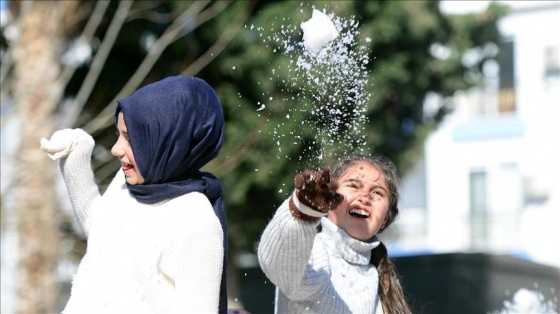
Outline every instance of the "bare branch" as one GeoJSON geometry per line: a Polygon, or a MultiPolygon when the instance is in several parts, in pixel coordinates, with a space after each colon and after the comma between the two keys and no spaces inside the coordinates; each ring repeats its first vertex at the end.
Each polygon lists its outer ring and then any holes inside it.
{"type": "MultiPolygon", "coordinates": [[[[110,2],[111,1],[97,1],[94,10],[89,18],[87,23],[81,35],[80,34],[80,39],[90,44],[91,45],[94,34],[101,22],[110,2]]],[[[66,86],[73,75],[77,67],[76,65],[69,65],[64,68],[60,79],[63,86],[66,86]]]]}
{"type": "MultiPolygon", "coordinates": [[[[231,24],[232,26],[227,28],[227,30],[209,50],[200,58],[182,73],[186,75],[193,75],[206,65],[227,46],[233,35],[242,25],[246,20],[254,6],[255,1],[251,1],[244,10],[244,14],[239,15],[231,24]]],[[[219,162],[213,162],[207,166],[212,169],[216,169],[216,171],[224,173],[229,171],[241,163],[246,157],[257,142],[260,136],[258,132],[254,132],[253,134],[249,135],[246,141],[236,149],[233,150],[235,153],[226,159],[221,158],[219,162]]],[[[103,161],[100,170],[96,172],[101,180],[104,180],[114,173],[114,168],[110,161],[103,161]]],[[[104,114],[110,114],[111,119],[114,109],[111,103],[98,117],[104,114]]],[[[110,119],[107,123],[113,123],[110,119]]],[[[208,13],[206,17],[211,16],[208,13]]],[[[212,7],[215,9],[218,7],[212,7]]],[[[203,21],[207,21],[205,18],[203,21]]]]}
{"type": "Polygon", "coordinates": [[[152,9],[157,7],[157,3],[156,5],[151,4],[151,2],[138,2],[142,4],[149,4],[131,11],[127,18],[126,23],[136,19],[144,19],[154,23],[168,23],[175,19],[176,16],[180,14],[184,10],[179,6],[174,12],[168,13],[153,12],[152,9]]]}
{"type": "Polygon", "coordinates": [[[112,122],[112,118],[114,110],[114,103],[122,97],[131,93],[140,85],[161,55],[165,49],[175,40],[176,36],[182,29],[187,21],[198,14],[209,1],[196,1],[172,23],[154,44],[136,71],[125,85],[112,101],[92,120],[83,127],[88,133],[93,134],[101,130],[112,122]]]}
{"type": "Polygon", "coordinates": [[[201,12],[196,18],[195,25],[199,26],[210,20],[216,16],[223,11],[231,4],[231,1],[221,1],[214,3],[211,7],[201,12]]]}
{"type": "Polygon", "coordinates": [[[228,152],[233,152],[227,155],[222,153],[205,166],[205,170],[210,172],[218,176],[225,174],[231,171],[242,163],[252,151],[252,150],[259,141],[263,133],[261,131],[267,124],[266,120],[260,119],[256,125],[250,128],[252,132],[246,136],[246,140],[236,147],[229,150],[228,152]]]}
{"type": "MultiPolygon", "coordinates": [[[[220,154],[218,158],[214,159],[204,167],[204,170],[212,173],[218,176],[225,174],[231,171],[244,161],[251,152],[254,147],[257,143],[262,133],[257,132],[259,131],[253,131],[247,138],[243,144],[231,150],[232,154],[230,155],[220,154]]],[[[255,128],[257,130],[260,128],[255,128]]]]}
{"type": "Polygon", "coordinates": [[[186,68],[182,73],[184,75],[195,75],[213,60],[226,48],[229,43],[233,38],[233,36],[245,22],[250,14],[256,3],[256,1],[250,1],[242,14],[238,15],[236,19],[226,28],[226,30],[219,38],[205,53],[186,68]]]}
{"type": "Polygon", "coordinates": [[[90,69],[74,101],[74,104],[70,107],[70,111],[66,116],[63,126],[69,126],[74,125],[80,113],[92,91],[108,56],[120,31],[132,4],[132,1],[120,1],[118,8],[101,45],[91,64],[90,69]]]}

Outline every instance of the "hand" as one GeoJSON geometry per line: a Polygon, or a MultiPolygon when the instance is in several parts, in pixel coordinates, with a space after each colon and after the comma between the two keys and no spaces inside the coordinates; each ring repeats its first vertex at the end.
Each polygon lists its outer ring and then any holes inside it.
{"type": "Polygon", "coordinates": [[[68,157],[72,151],[79,151],[80,154],[91,156],[95,142],[91,136],[81,129],[64,129],[55,132],[49,140],[42,138],[40,142],[41,146],[41,149],[47,153],[51,159],[55,160],[68,157]]]}
{"type": "Polygon", "coordinates": [[[337,182],[331,178],[330,169],[326,167],[317,172],[306,170],[296,175],[294,180],[296,191],[296,196],[300,203],[309,207],[322,213],[327,213],[340,205],[343,199],[336,191],[338,187],[337,182]]]}

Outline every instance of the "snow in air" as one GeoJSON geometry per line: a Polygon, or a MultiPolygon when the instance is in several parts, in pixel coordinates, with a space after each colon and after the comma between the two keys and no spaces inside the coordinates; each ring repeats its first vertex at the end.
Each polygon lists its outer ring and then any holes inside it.
{"type": "MultiPolygon", "coordinates": [[[[280,153],[284,145],[300,145],[305,134],[313,134],[314,138],[308,147],[303,147],[305,156],[299,156],[299,160],[308,159],[315,159],[318,165],[325,156],[336,157],[349,153],[362,152],[366,144],[365,131],[367,104],[371,96],[366,89],[369,73],[366,66],[369,62],[368,49],[372,39],[366,38],[359,42],[359,25],[354,16],[343,17],[313,8],[311,12],[300,11],[304,14],[311,13],[311,17],[300,24],[290,23],[288,18],[282,19],[280,30],[263,39],[274,53],[281,53],[288,58],[288,63],[271,69],[271,76],[279,73],[290,73],[288,77],[282,77],[283,83],[288,90],[283,90],[293,97],[281,100],[288,112],[284,115],[287,120],[297,117],[303,119],[303,125],[295,129],[287,129],[283,123],[274,127],[271,133],[280,153]],[[295,102],[293,95],[304,105],[289,106],[295,102]],[[281,68],[288,66],[288,70],[281,68]]],[[[277,155],[278,159],[288,157],[277,155]]]]}

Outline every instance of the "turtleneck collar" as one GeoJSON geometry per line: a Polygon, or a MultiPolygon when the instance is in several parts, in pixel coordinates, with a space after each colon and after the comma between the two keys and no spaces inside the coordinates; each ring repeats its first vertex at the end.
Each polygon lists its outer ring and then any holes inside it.
{"type": "Polygon", "coordinates": [[[327,218],[325,217],[321,219],[322,232],[318,235],[323,238],[326,245],[348,262],[354,264],[365,265],[369,264],[372,250],[378,246],[380,242],[376,235],[368,242],[361,241],[354,238],[327,218]]]}

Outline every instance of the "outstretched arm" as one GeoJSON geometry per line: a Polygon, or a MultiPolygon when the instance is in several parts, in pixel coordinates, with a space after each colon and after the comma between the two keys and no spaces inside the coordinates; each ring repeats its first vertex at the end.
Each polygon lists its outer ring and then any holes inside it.
{"type": "Polygon", "coordinates": [[[304,221],[294,217],[290,211],[289,206],[291,199],[287,199],[279,208],[265,229],[261,237],[258,247],[258,257],[261,268],[268,278],[272,282],[290,299],[306,298],[316,292],[305,289],[303,280],[305,271],[311,255],[313,244],[317,231],[318,220],[312,222],[304,221]]]}
{"type": "Polygon", "coordinates": [[[82,230],[87,237],[89,229],[88,220],[88,210],[93,202],[100,196],[98,187],[94,180],[94,175],[91,166],[91,159],[93,148],[95,143],[92,137],[87,133],[80,129],[65,129],[54,132],[50,140],[41,138],[41,149],[45,151],[53,160],[58,160],[60,169],[67,188],[76,219],[82,230]]]}
{"type": "MultiPolygon", "coordinates": [[[[325,216],[329,210],[336,207],[340,202],[340,197],[336,192],[336,184],[331,181],[329,169],[318,172],[312,172],[307,170],[297,175],[294,180],[296,189],[293,195],[281,205],[263,233],[258,249],[258,256],[261,267],[267,276],[288,298],[296,300],[305,299],[319,292],[325,284],[324,277],[329,274],[313,267],[320,264],[324,265],[326,261],[310,261],[314,240],[316,235],[320,217],[325,216]]],[[[313,258],[326,258],[314,255],[313,258]]]]}

